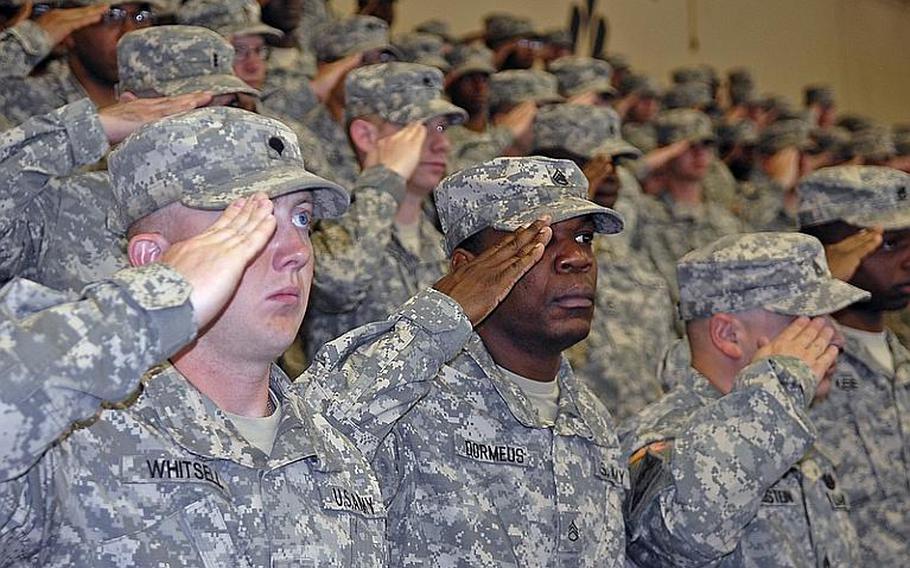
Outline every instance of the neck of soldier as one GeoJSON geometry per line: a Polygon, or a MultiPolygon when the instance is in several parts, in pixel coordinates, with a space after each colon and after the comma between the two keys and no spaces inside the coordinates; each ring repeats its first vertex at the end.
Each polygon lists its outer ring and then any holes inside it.
{"type": "Polygon", "coordinates": [[[885,330],[885,312],[878,310],[865,310],[861,308],[847,308],[835,314],[835,318],[838,323],[847,327],[863,331],[872,332],[881,332],[885,330]]]}
{"type": "Polygon", "coordinates": [[[731,362],[726,362],[710,357],[702,357],[699,350],[693,348],[691,367],[707,379],[713,388],[724,395],[728,394],[732,389],[739,369],[733,367],[731,362]]]}
{"type": "Polygon", "coordinates": [[[223,410],[232,414],[248,417],[262,417],[267,415],[269,381],[271,360],[259,360],[241,357],[229,350],[219,349],[203,335],[187,348],[171,359],[172,364],[191,384],[223,410]]]}
{"type": "Polygon", "coordinates": [[[542,382],[549,382],[555,380],[561,364],[561,351],[553,351],[551,345],[525,344],[519,341],[505,330],[498,327],[481,324],[477,329],[477,333],[481,338],[487,350],[496,364],[524,378],[542,382]]]}
{"type": "Polygon", "coordinates": [[[692,205],[699,205],[703,203],[703,191],[701,181],[676,178],[670,177],[666,183],[666,188],[674,202],[692,205]]]}
{"type": "Polygon", "coordinates": [[[425,192],[419,190],[414,188],[409,184],[404,198],[400,204],[397,210],[394,218],[394,222],[399,225],[409,226],[418,223],[423,215],[423,202],[425,198],[425,192]]]}
{"type": "Polygon", "coordinates": [[[68,58],[69,67],[76,79],[88,95],[90,99],[96,106],[100,108],[112,105],[116,102],[116,94],[114,84],[91,73],[83,64],[79,58],[71,54],[68,58]]]}
{"type": "Polygon", "coordinates": [[[484,110],[470,115],[468,119],[464,124],[464,127],[468,130],[479,133],[482,133],[486,131],[488,126],[488,114],[485,108],[484,110]]]}

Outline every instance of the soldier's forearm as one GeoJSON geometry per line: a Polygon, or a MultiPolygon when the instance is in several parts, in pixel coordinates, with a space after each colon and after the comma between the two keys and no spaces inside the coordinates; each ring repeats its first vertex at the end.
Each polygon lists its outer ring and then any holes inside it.
{"type": "Polygon", "coordinates": [[[192,339],[195,333],[189,296],[191,288],[175,271],[158,264],[121,271],[110,280],[87,287],[81,300],[68,303],[62,294],[28,281],[15,281],[0,291],[0,337],[0,365],[3,369],[4,386],[0,391],[0,404],[5,408],[0,425],[6,434],[0,443],[0,478],[8,479],[30,467],[52,443],[69,430],[74,422],[92,417],[104,401],[120,401],[129,396],[139,385],[139,378],[150,366],[167,358],[192,339]]]}

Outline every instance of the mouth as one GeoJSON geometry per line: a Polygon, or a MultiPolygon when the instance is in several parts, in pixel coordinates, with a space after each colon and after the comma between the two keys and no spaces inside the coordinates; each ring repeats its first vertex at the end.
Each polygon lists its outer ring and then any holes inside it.
{"type": "Polygon", "coordinates": [[[556,297],[552,302],[555,306],[565,309],[588,309],[593,307],[594,303],[594,293],[590,290],[578,290],[556,297]]]}
{"type": "Polygon", "coordinates": [[[421,162],[421,167],[437,170],[445,170],[448,165],[444,162],[421,162]]]}
{"type": "Polygon", "coordinates": [[[301,297],[301,293],[298,287],[289,286],[278,290],[267,296],[267,300],[285,304],[295,304],[299,302],[301,297]]]}

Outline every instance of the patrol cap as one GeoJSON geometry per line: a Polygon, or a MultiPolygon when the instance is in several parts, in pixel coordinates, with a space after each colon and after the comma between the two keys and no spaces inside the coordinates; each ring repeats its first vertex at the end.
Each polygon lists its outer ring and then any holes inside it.
{"type": "Polygon", "coordinates": [[[283,32],[262,22],[260,4],[255,0],[188,0],[177,10],[177,22],[183,24],[201,26],[211,29],[226,37],[237,35],[263,35],[278,38],[284,36],[283,32]]]}
{"type": "Polygon", "coordinates": [[[854,154],[862,157],[867,160],[884,161],[898,154],[895,146],[892,133],[890,129],[882,125],[874,125],[867,128],[856,131],[852,133],[851,142],[851,147],[854,154]]]}
{"type": "Polygon", "coordinates": [[[558,102],[563,102],[563,98],[558,92],[558,83],[556,77],[549,73],[539,70],[530,69],[526,70],[513,70],[501,71],[492,75],[490,81],[490,108],[495,108],[506,105],[515,105],[526,101],[530,101],[540,104],[558,102]]]}
{"type": "Polygon", "coordinates": [[[394,40],[394,45],[400,53],[403,61],[436,67],[443,71],[449,70],[450,63],[443,57],[444,41],[437,35],[415,32],[411,32],[400,36],[394,40]]]}
{"type": "Polygon", "coordinates": [[[314,48],[319,62],[331,62],[356,53],[374,50],[381,50],[400,58],[400,53],[389,43],[389,26],[385,21],[377,17],[362,15],[355,15],[350,17],[329,22],[320,28],[314,41],[314,48]]]}
{"type": "Polygon", "coordinates": [[[448,255],[466,239],[488,227],[503,231],[513,231],[534,221],[544,215],[550,215],[553,223],[584,215],[593,215],[596,233],[616,234],[622,231],[623,219],[616,211],[596,204],[588,199],[588,182],[580,169],[571,161],[532,156],[533,157],[499,158],[466,168],[445,178],[433,191],[448,255]]]}
{"type": "Polygon", "coordinates": [[[754,146],[758,141],[759,137],[757,129],[751,120],[742,120],[731,124],[726,123],[718,125],[715,130],[719,144],[730,146],[738,145],[747,146],[754,146]]]}
{"type": "Polygon", "coordinates": [[[617,72],[622,71],[629,70],[631,67],[628,57],[623,54],[613,53],[605,56],[603,58],[606,62],[610,64],[612,69],[617,72]]]}
{"type": "Polygon", "coordinates": [[[824,85],[810,85],[805,87],[804,94],[805,105],[808,106],[815,104],[825,107],[829,107],[834,105],[834,93],[830,86],[824,85]]]}
{"type": "Polygon", "coordinates": [[[124,233],[133,222],[173,202],[179,202],[191,208],[215,210],[223,209],[235,199],[261,191],[272,197],[305,190],[312,192],[315,216],[322,218],[340,217],[349,205],[349,195],[342,187],[306,171],[294,131],[279,121],[233,107],[208,107],[168,117],[144,126],[130,136],[110,154],[108,165],[114,196],[114,210],[109,219],[110,228],[124,233]]]}
{"type": "Polygon", "coordinates": [[[713,98],[710,86],[706,83],[699,81],[690,81],[690,82],[675,84],[664,94],[663,101],[663,106],[668,109],[706,107],[713,102],[713,98]]]}
{"type": "Polygon", "coordinates": [[[869,118],[864,116],[853,114],[839,115],[839,117],[836,123],[837,126],[844,128],[852,132],[863,130],[873,127],[876,124],[869,118]]]}
{"type": "Polygon", "coordinates": [[[836,221],[842,221],[854,226],[867,228],[879,226],[887,230],[910,228],[910,174],[892,168],[877,166],[835,166],[821,169],[803,178],[798,187],[799,198],[798,219],[801,228],[836,221]]]}
{"type": "Polygon", "coordinates": [[[492,63],[493,59],[493,52],[485,46],[475,43],[470,44],[463,44],[455,46],[449,53],[447,58],[450,64],[450,70],[447,76],[447,82],[450,83],[462,76],[473,73],[480,73],[488,75],[492,75],[496,70],[492,63]]]}
{"type": "Polygon", "coordinates": [[[150,27],[129,32],[120,39],[117,46],[119,77],[118,91],[122,93],[129,91],[141,96],[151,93],[172,96],[198,91],[209,91],[215,95],[238,93],[260,96],[258,92],[233,73],[234,49],[221,35],[203,27],[178,25],[150,27]]]}
{"type": "Polygon", "coordinates": [[[515,39],[535,37],[537,34],[530,20],[513,14],[505,13],[497,13],[488,15],[484,20],[485,34],[487,45],[492,47],[498,44],[515,39]]]}
{"type": "Polygon", "coordinates": [[[728,71],[727,78],[728,76],[728,82],[732,85],[745,85],[754,86],[754,80],[751,71],[745,68],[736,68],[728,71]]]}
{"type": "Polygon", "coordinates": [[[676,109],[661,112],[657,117],[655,122],[657,133],[657,140],[658,146],[663,147],[682,140],[686,140],[695,143],[701,142],[708,143],[714,143],[716,139],[711,120],[706,114],[700,111],[689,109],[676,109]]]}
{"type": "Polygon", "coordinates": [[[145,0],[137,2],[136,0],[65,0],[67,1],[51,2],[56,7],[74,7],[95,6],[103,4],[113,6],[117,6],[125,4],[146,4],[156,11],[165,11],[170,7],[170,3],[166,0],[145,0]]]}
{"type": "Polygon", "coordinates": [[[417,121],[423,121],[443,115],[451,124],[460,124],[467,119],[467,112],[443,98],[443,74],[438,68],[413,63],[391,62],[361,67],[352,71],[347,75],[345,85],[345,115],[347,121],[360,117],[374,114],[389,122],[402,125],[417,121]]]}
{"type": "Polygon", "coordinates": [[[535,117],[534,128],[534,142],[537,150],[552,149],[564,149],[582,158],[590,159],[597,155],[616,157],[621,156],[640,157],[642,152],[621,138],[621,122],[618,114],[611,108],[597,106],[564,104],[551,106],[540,110],[535,117]]]}
{"type": "Polygon", "coordinates": [[[674,84],[682,84],[692,82],[701,82],[710,86],[718,83],[718,77],[716,71],[711,67],[707,65],[697,65],[699,66],[682,67],[675,69],[671,72],[671,77],[674,84]]]}
{"type": "Polygon", "coordinates": [[[910,155],[910,125],[895,125],[893,128],[893,135],[896,153],[897,156],[905,156],[910,155]]]}
{"type": "Polygon", "coordinates": [[[777,121],[767,126],[760,134],[757,147],[760,152],[767,155],[772,155],[788,147],[806,148],[808,143],[809,126],[804,120],[796,119],[786,119],[777,121]]]}
{"type": "Polygon", "coordinates": [[[570,31],[563,29],[549,30],[541,35],[542,39],[548,44],[559,47],[569,49],[573,49],[574,45],[570,31]]]}
{"type": "Polygon", "coordinates": [[[751,71],[744,68],[731,69],[728,73],[729,93],[732,104],[736,105],[749,104],[755,97],[755,86],[751,71]]]}
{"type": "Polygon", "coordinates": [[[575,56],[567,56],[554,60],[549,67],[549,72],[557,78],[559,93],[566,97],[572,97],[583,93],[592,92],[609,95],[615,95],[618,91],[611,85],[612,67],[605,61],[591,57],[575,56]]]}
{"type": "Polygon", "coordinates": [[[829,314],[869,297],[869,293],[835,278],[830,273],[822,244],[816,238],[800,233],[782,233],[767,232],[724,236],[711,244],[688,253],[679,260],[677,267],[680,299],[678,307],[681,319],[687,321],[706,318],[718,313],[732,313],[761,308],[779,314],[811,317],[829,314]]]}
{"type": "Polygon", "coordinates": [[[838,155],[842,155],[850,149],[851,133],[845,129],[838,127],[830,127],[826,128],[814,128],[809,131],[809,139],[806,146],[806,151],[812,154],[819,154],[827,152],[834,152],[838,155]]]}
{"type": "Polygon", "coordinates": [[[629,74],[622,78],[619,85],[619,91],[622,96],[626,96],[635,94],[642,98],[653,97],[659,97],[661,93],[660,89],[654,81],[649,77],[639,74],[629,74]]]}
{"type": "Polygon", "coordinates": [[[438,19],[431,19],[418,24],[414,29],[415,32],[430,34],[440,37],[444,41],[448,43],[454,43],[455,39],[451,32],[451,29],[449,23],[438,19]]]}

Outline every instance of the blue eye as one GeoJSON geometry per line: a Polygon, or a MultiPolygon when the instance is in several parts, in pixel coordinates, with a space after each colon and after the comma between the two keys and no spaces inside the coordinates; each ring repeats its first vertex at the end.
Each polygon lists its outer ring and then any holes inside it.
{"type": "Polygon", "coordinates": [[[310,212],[303,210],[298,210],[292,214],[291,220],[294,225],[299,228],[306,229],[310,229],[311,220],[311,216],[310,212]]]}

